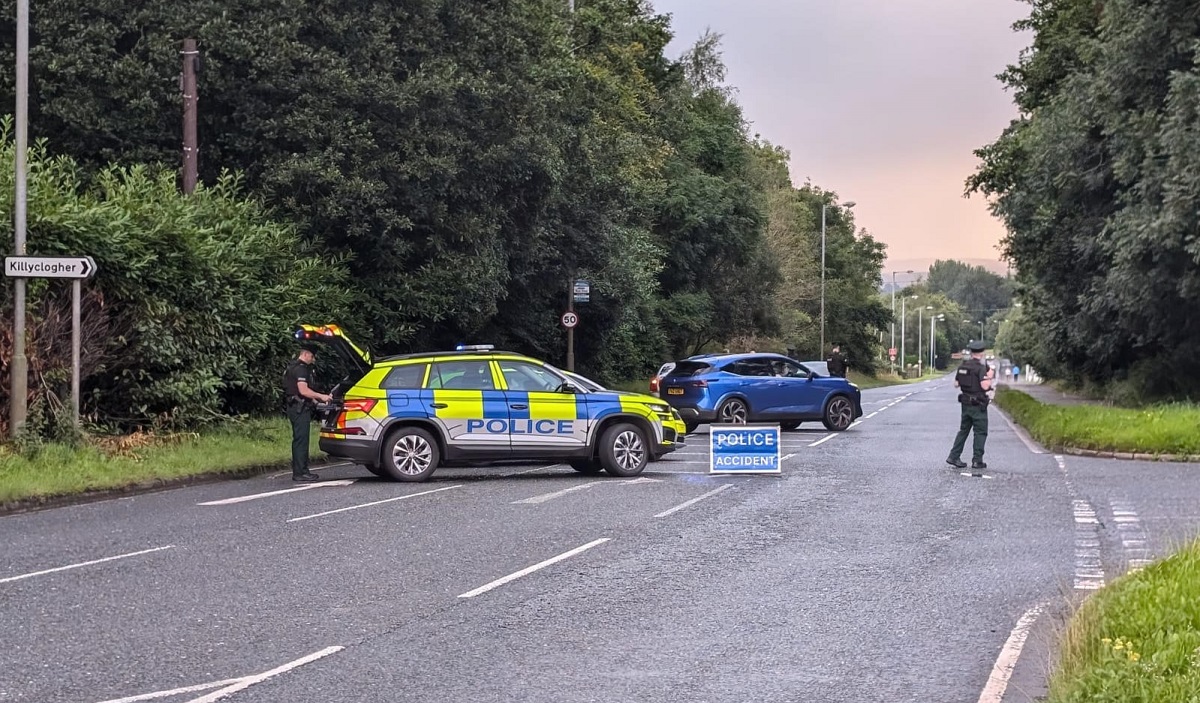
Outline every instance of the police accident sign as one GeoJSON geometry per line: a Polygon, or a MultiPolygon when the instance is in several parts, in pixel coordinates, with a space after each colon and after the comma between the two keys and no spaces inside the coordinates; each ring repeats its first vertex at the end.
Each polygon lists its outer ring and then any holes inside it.
{"type": "Polygon", "coordinates": [[[710,473],[750,474],[765,473],[781,473],[780,440],[780,427],[776,425],[722,425],[712,424],[710,434],[710,473]]]}

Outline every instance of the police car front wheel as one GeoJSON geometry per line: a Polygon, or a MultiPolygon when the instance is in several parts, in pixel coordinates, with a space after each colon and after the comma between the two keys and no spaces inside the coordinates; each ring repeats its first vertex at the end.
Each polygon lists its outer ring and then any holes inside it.
{"type": "Polygon", "coordinates": [[[645,438],[641,430],[633,424],[621,423],[607,429],[601,438],[600,457],[602,466],[611,475],[623,477],[635,476],[643,471],[649,460],[649,452],[645,438]]]}
{"type": "Polygon", "coordinates": [[[410,482],[422,481],[429,477],[437,467],[440,460],[440,454],[438,444],[426,430],[416,427],[403,427],[390,434],[383,450],[383,468],[391,478],[399,481],[410,482]]]}

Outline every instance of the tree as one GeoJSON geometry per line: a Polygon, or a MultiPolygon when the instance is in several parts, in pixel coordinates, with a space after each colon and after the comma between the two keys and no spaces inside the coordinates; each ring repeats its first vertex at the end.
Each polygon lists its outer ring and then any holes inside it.
{"type": "Polygon", "coordinates": [[[930,267],[927,283],[928,291],[936,293],[942,293],[959,305],[963,311],[976,316],[987,317],[998,311],[1004,310],[1011,306],[1012,292],[1009,281],[981,266],[972,266],[953,260],[938,260],[930,267]]]}
{"type": "Polygon", "coordinates": [[[978,151],[984,163],[967,188],[993,197],[993,211],[1004,220],[1010,233],[1004,242],[1006,255],[1016,264],[1022,297],[1029,304],[1028,317],[1050,363],[1039,367],[1078,380],[1103,384],[1128,380],[1152,395],[1200,395],[1200,380],[1174,370],[1188,363],[1200,336],[1190,314],[1200,303],[1200,260],[1191,241],[1199,223],[1200,192],[1194,175],[1200,167],[1197,100],[1200,96],[1200,6],[1185,0],[1107,0],[1035,0],[1030,19],[1020,27],[1034,30],[1034,46],[1001,77],[1012,88],[1022,113],[994,143],[978,151]]]}

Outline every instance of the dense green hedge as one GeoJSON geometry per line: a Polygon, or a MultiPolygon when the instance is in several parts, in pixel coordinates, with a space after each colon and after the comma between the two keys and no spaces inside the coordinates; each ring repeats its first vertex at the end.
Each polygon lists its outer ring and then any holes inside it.
{"type": "MultiPolygon", "coordinates": [[[[292,228],[272,221],[261,204],[240,196],[238,181],[229,175],[189,197],[180,195],[174,174],[141,167],[111,167],[84,181],[72,159],[48,156],[40,144],[30,155],[27,252],[42,255],[91,255],[100,267],[97,276],[85,284],[83,410],[95,419],[122,424],[159,423],[189,426],[228,412],[271,407],[286,356],[292,351],[288,331],[299,320],[345,319],[349,304],[345,271],[310,255],[292,228]]],[[[53,408],[69,396],[69,287],[65,282],[31,281],[29,300],[31,406],[53,408]]],[[[0,209],[12,212],[14,151],[7,119],[0,134],[0,209]]],[[[4,359],[11,358],[12,289],[3,287],[4,359]]],[[[6,255],[12,252],[12,221],[6,219],[0,229],[0,245],[6,255]]],[[[5,363],[2,412],[7,415],[9,382],[5,363]]]]}

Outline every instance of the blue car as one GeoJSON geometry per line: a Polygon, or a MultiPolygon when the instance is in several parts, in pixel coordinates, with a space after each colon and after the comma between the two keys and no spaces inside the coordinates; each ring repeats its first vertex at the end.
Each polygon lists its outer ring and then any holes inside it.
{"type": "Polygon", "coordinates": [[[823,375],[793,359],[780,354],[749,354],[710,355],[681,360],[661,382],[659,396],[676,409],[685,421],[688,432],[693,432],[699,424],[712,422],[733,423],[762,422],[779,423],[784,430],[794,430],[806,421],[820,421],[831,431],[845,431],[862,414],[861,393],[857,386],[843,378],[823,375]]]}

